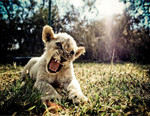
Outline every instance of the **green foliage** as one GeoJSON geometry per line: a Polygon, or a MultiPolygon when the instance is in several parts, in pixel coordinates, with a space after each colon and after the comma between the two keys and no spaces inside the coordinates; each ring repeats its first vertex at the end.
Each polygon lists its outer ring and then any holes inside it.
{"type": "Polygon", "coordinates": [[[11,0],[7,1],[4,0],[0,1],[0,3],[1,10],[0,11],[0,27],[2,28],[0,31],[0,52],[2,57],[0,58],[0,62],[6,62],[10,61],[13,56],[18,56],[22,51],[22,47],[25,47],[21,45],[24,43],[23,42],[29,39],[33,36],[28,33],[32,33],[30,31],[31,27],[30,26],[31,24],[30,19],[29,17],[33,16],[35,12],[35,8],[36,4],[37,3],[32,0],[22,1],[11,0]],[[17,49],[20,48],[19,50],[17,49]]]}
{"type": "MultiPolygon", "coordinates": [[[[112,65],[108,64],[84,63],[78,63],[74,64],[75,74],[81,86],[83,93],[89,98],[89,102],[84,104],[80,104],[77,106],[71,103],[67,100],[67,96],[63,96],[63,101],[59,104],[65,108],[58,111],[59,114],[64,115],[103,115],[150,115],[150,98],[149,100],[150,94],[150,65],[141,65],[129,63],[121,64],[116,64],[112,65]]],[[[40,102],[40,96],[39,92],[35,89],[33,89],[33,80],[27,79],[24,84],[18,80],[14,81],[10,86],[5,89],[0,91],[0,110],[1,114],[10,115],[14,114],[15,115],[42,115],[45,109],[48,109],[40,102]]],[[[5,67],[0,69],[5,69],[0,73],[5,73],[12,70],[11,75],[14,70],[14,66],[5,67]]],[[[8,78],[15,78],[13,76],[8,78]]],[[[0,78],[1,80],[3,76],[1,76],[0,78]]],[[[15,71],[20,70],[19,68],[15,71]]],[[[0,66],[3,67],[5,66],[0,66]]]]}
{"type": "Polygon", "coordinates": [[[148,29],[149,27],[150,29],[150,24],[149,26],[150,22],[149,18],[150,16],[150,10],[149,12],[150,2],[147,0],[129,0],[131,1],[125,0],[120,0],[122,1],[126,4],[127,8],[126,7],[126,12],[127,12],[132,16],[132,20],[134,24],[135,28],[144,27],[148,29]]]}
{"type": "Polygon", "coordinates": [[[41,102],[40,97],[40,93],[35,89],[33,89],[33,81],[31,79],[27,79],[26,82],[21,82],[20,80],[16,80],[9,86],[3,90],[0,91],[0,109],[1,115],[14,115],[12,114],[19,115],[32,114],[32,115],[36,113],[40,114],[44,109],[44,105],[41,102]]]}
{"type": "Polygon", "coordinates": [[[102,20],[98,21],[95,21],[85,26],[85,22],[78,23],[75,28],[74,26],[74,31],[69,33],[75,38],[78,43],[85,46],[87,51],[83,59],[95,61],[104,62],[110,62],[112,59],[113,53],[114,55],[113,62],[128,61],[142,63],[147,64],[145,63],[150,63],[150,60],[147,55],[149,54],[150,49],[149,42],[150,44],[149,33],[148,35],[149,29],[148,29],[143,28],[135,29],[134,28],[133,22],[131,22],[132,18],[127,12],[125,12],[121,15],[115,15],[111,18],[106,18],[102,20]]]}

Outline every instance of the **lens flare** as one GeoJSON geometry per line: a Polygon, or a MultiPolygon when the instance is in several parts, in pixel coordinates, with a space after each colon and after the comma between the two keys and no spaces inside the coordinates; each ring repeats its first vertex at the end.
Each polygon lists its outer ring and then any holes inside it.
{"type": "Polygon", "coordinates": [[[99,13],[100,16],[105,17],[111,16],[115,14],[122,14],[125,7],[123,2],[119,2],[119,0],[97,0],[96,3],[96,8],[98,9],[99,13]]]}

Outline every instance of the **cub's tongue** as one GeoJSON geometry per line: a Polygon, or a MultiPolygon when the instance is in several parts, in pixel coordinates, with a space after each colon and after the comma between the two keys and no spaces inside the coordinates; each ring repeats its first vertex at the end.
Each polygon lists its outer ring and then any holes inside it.
{"type": "Polygon", "coordinates": [[[60,63],[56,62],[55,63],[55,59],[52,59],[49,66],[50,70],[54,71],[55,73],[57,71],[60,65],[60,63]]]}

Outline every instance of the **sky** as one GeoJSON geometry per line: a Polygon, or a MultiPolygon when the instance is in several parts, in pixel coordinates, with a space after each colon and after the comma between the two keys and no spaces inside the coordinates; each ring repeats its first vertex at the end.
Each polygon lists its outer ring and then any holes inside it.
{"type": "Polygon", "coordinates": [[[117,13],[122,14],[124,9],[125,8],[124,3],[120,2],[118,1],[120,0],[97,0],[96,3],[96,7],[98,10],[100,15],[104,17],[110,16],[115,14],[119,14],[117,13]]]}

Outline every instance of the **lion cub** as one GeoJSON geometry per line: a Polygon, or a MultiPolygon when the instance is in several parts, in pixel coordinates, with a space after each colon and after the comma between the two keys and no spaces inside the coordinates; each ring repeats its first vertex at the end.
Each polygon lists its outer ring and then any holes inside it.
{"type": "Polygon", "coordinates": [[[61,100],[62,97],[58,93],[55,88],[55,84],[60,85],[69,93],[69,97],[67,97],[73,101],[73,103],[78,103],[82,100],[83,101],[87,101],[87,99],[82,92],[80,88],[80,86],[75,76],[73,66],[73,61],[77,58],[82,54],[86,52],[84,47],[77,47],[75,40],[69,35],[66,33],[62,33],[54,34],[53,30],[50,26],[46,25],[43,29],[42,35],[42,39],[45,44],[45,51],[41,57],[36,57],[31,59],[24,68],[24,69],[21,76],[23,78],[28,74],[29,74],[31,78],[35,80],[34,87],[36,87],[42,94],[42,98],[41,96],[42,101],[54,99],[61,100]]]}

